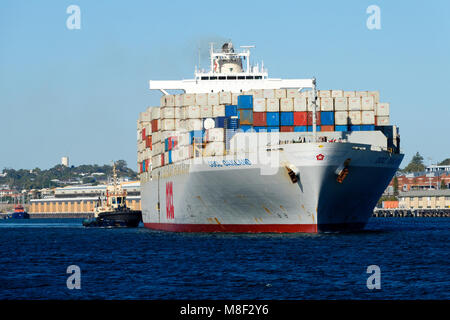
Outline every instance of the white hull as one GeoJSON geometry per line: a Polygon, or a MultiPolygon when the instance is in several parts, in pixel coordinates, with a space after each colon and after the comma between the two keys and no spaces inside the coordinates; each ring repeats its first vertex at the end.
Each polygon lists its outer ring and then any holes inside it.
{"type": "Polygon", "coordinates": [[[401,163],[403,155],[379,151],[359,150],[355,147],[362,145],[348,143],[297,143],[280,145],[281,151],[276,151],[279,158],[275,165],[263,164],[252,159],[252,154],[244,154],[232,157],[238,162],[227,161],[228,157],[217,157],[203,158],[201,162],[193,159],[153,170],[151,174],[141,175],[141,197],[143,221],[145,226],[152,229],[172,231],[201,232],[306,232],[353,230],[362,229],[367,223],[380,196],[389,183],[401,163]],[[344,163],[346,159],[351,159],[348,175],[342,183],[337,182],[336,169],[344,163]],[[298,172],[298,182],[293,183],[285,166],[293,167],[298,172]]]}

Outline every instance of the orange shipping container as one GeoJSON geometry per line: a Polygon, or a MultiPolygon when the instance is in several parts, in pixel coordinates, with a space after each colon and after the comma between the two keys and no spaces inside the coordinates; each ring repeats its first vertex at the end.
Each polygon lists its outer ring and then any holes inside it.
{"type": "Polygon", "coordinates": [[[146,148],[150,148],[151,151],[152,149],[152,136],[147,136],[145,142],[146,140],[146,148]]]}
{"type": "Polygon", "coordinates": [[[321,131],[324,131],[329,132],[334,131],[335,127],[334,129],[334,125],[321,125],[321,131]]]}
{"type": "Polygon", "coordinates": [[[386,209],[393,209],[398,208],[399,202],[400,201],[383,201],[383,208],[386,209]]]}

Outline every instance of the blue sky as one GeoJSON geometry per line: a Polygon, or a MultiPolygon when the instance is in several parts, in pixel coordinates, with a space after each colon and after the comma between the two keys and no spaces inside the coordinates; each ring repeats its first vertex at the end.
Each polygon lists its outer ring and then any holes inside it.
{"type": "Polygon", "coordinates": [[[450,1],[298,1],[187,1],[43,1],[3,0],[0,4],[0,133],[2,142],[0,168],[48,168],[60,162],[61,156],[69,156],[71,164],[102,164],[123,158],[136,170],[136,121],[138,113],[150,106],[159,104],[160,93],[148,90],[148,80],[191,78],[198,59],[197,47],[207,52],[209,42],[232,39],[235,45],[255,45],[253,61],[263,60],[271,77],[291,78],[316,77],[319,89],[380,90],[381,100],[391,103],[391,122],[400,126],[402,146],[406,156],[402,166],[406,165],[416,151],[435,162],[450,157],[449,125],[450,121],[450,1]],[[66,28],[67,8],[72,3],[81,8],[81,30],[70,30],[66,28]],[[366,8],[373,3],[381,8],[381,30],[368,30],[366,8]]]}

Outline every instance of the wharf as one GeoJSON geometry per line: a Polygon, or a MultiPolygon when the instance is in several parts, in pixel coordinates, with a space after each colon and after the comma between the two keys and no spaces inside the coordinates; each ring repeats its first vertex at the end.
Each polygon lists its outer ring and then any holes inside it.
{"type": "Polygon", "coordinates": [[[440,209],[382,209],[378,209],[376,208],[373,213],[372,217],[450,217],[450,208],[440,209]]]}

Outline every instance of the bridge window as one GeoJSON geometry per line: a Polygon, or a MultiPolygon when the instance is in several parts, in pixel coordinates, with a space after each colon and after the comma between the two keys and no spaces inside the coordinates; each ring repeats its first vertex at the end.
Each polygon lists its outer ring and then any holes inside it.
{"type": "Polygon", "coordinates": [[[244,80],[245,78],[245,76],[238,76],[238,80],[244,80]]]}
{"type": "Polygon", "coordinates": [[[254,76],[246,76],[245,78],[249,80],[253,80],[254,78],[254,76]]]}
{"type": "Polygon", "coordinates": [[[210,80],[217,80],[217,77],[216,76],[212,76],[211,78],[210,76],[210,80]]]}
{"type": "Polygon", "coordinates": [[[208,80],[208,77],[201,77],[201,80],[208,80]]]}

